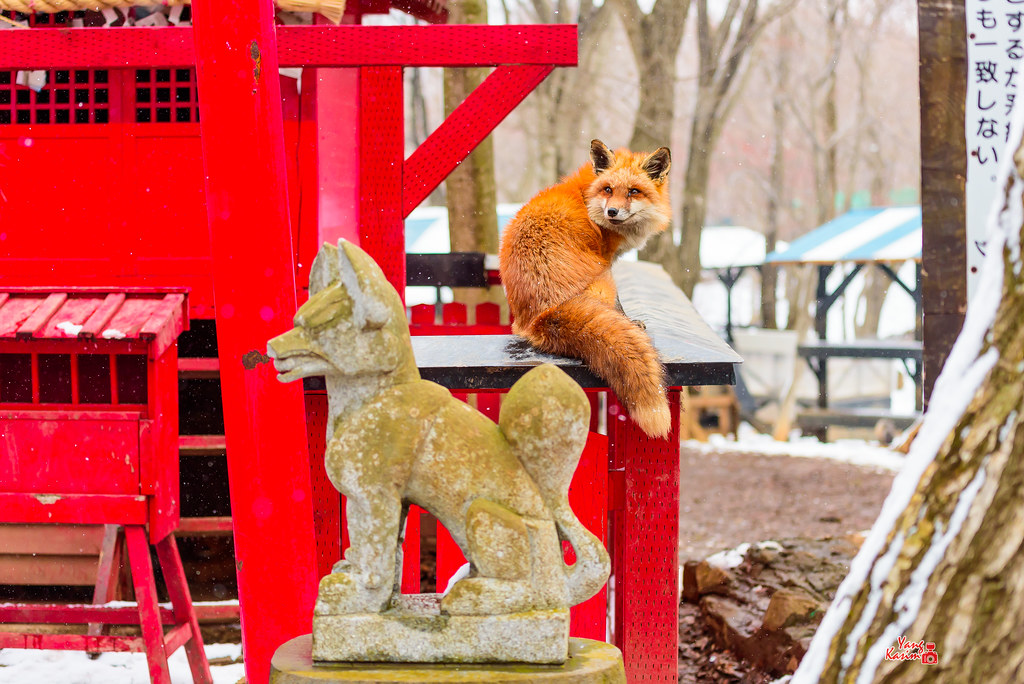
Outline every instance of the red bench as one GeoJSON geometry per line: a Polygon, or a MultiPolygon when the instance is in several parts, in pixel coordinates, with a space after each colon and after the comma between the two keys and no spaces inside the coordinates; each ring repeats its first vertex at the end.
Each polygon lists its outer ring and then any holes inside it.
{"type": "Polygon", "coordinates": [[[123,292],[81,290],[57,292],[28,289],[0,290],[0,522],[36,525],[69,524],[108,525],[96,599],[107,600],[116,572],[117,529],[123,528],[137,606],[0,604],[0,623],[92,624],[88,634],[0,632],[0,648],[33,648],[99,651],[146,651],[152,682],[170,684],[167,655],[184,645],[195,682],[205,684],[212,681],[173,532],[178,522],[177,386],[177,337],[188,323],[185,293],[123,292]],[[172,605],[170,610],[159,607],[149,545],[154,544],[172,605]],[[110,636],[101,627],[112,624],[138,624],[142,636],[110,636]]]}

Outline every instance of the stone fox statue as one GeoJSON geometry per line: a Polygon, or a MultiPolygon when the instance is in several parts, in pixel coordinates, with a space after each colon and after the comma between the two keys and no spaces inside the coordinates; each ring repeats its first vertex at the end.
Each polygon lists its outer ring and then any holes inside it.
{"type": "Polygon", "coordinates": [[[441,602],[441,611],[450,615],[497,615],[544,608],[563,609],[594,596],[608,577],[610,560],[601,542],[582,526],[568,505],[567,490],[587,436],[589,405],[581,388],[551,364],[534,368],[513,386],[503,404],[497,425],[438,385],[419,378],[403,304],[375,262],[359,248],[343,240],[335,247],[325,243],[312,266],[309,300],[296,312],[294,329],[269,341],[268,349],[283,382],[316,375],[325,376],[330,406],[325,464],[330,480],[346,498],[350,548],[321,583],[315,614],[377,613],[388,609],[399,590],[401,539],[408,504],[417,504],[430,512],[446,527],[472,565],[469,576],[456,582],[441,602]],[[560,539],[569,540],[578,560],[570,567],[563,562],[560,539]]]}

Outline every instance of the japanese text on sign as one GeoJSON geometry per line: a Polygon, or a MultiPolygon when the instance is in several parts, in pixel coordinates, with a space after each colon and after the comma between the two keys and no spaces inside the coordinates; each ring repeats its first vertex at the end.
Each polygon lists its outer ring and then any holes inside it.
{"type": "Polygon", "coordinates": [[[985,251],[985,225],[995,195],[996,173],[1008,139],[1012,111],[1024,67],[1024,0],[966,0],[967,54],[968,64],[965,127],[968,154],[966,188],[968,299],[974,290],[985,251]]]}

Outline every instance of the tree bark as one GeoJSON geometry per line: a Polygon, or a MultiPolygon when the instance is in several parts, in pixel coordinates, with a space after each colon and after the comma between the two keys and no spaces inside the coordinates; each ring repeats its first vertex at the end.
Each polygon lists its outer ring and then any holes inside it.
{"type": "Polygon", "coordinates": [[[864,307],[864,318],[855,324],[855,336],[860,339],[878,337],[881,314],[881,310],[892,283],[891,279],[878,268],[869,265],[864,270],[864,285],[860,298],[864,307]]]}
{"type": "MultiPolygon", "coordinates": [[[[773,252],[776,248],[778,239],[780,209],[786,196],[785,179],[785,156],[786,106],[784,90],[789,78],[789,50],[781,44],[777,49],[773,77],[772,122],[772,146],[767,205],[766,210],[765,241],[766,254],[773,252]]],[[[767,329],[777,329],[776,293],[778,284],[778,267],[768,264],[761,266],[761,326],[767,329]]],[[[789,22],[784,20],[780,31],[786,32],[789,22]]]]}
{"type": "MultiPolygon", "coordinates": [[[[970,303],[966,324],[936,384],[928,415],[875,525],[854,562],[791,684],[838,682],[914,683],[1015,682],[1024,680],[1024,507],[1024,383],[1020,382],[1024,353],[1024,288],[1019,247],[1022,238],[1024,149],[1016,139],[1015,172],[1002,184],[1007,192],[998,230],[991,232],[994,249],[985,263],[978,294],[970,303]],[[934,644],[937,665],[885,659],[899,637],[934,644]]],[[[1014,126],[1021,131],[1021,111],[1016,112],[1014,126]]]]}
{"type": "MultiPolygon", "coordinates": [[[[497,219],[493,137],[489,134],[448,177],[446,182],[451,252],[474,251],[497,255],[499,246],[497,219]]],[[[444,78],[445,116],[449,115],[486,77],[490,70],[485,68],[462,68],[458,69],[445,69],[444,78]]],[[[450,23],[481,24],[487,23],[487,9],[485,0],[459,0],[449,5],[450,23]]],[[[475,305],[484,302],[505,303],[502,287],[483,288],[454,288],[454,300],[467,304],[470,322],[474,321],[475,305]]]]}

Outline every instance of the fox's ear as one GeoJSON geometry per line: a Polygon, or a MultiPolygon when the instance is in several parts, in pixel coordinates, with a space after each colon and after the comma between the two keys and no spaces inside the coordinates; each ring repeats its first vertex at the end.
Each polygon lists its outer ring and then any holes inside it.
{"type": "Polygon", "coordinates": [[[671,157],[670,150],[666,147],[661,147],[645,159],[641,166],[644,172],[656,183],[664,182],[667,178],[671,165],[671,157]]]}
{"type": "Polygon", "coordinates": [[[591,141],[591,159],[594,169],[595,174],[601,174],[613,165],[614,154],[604,143],[596,139],[591,141]]]}

